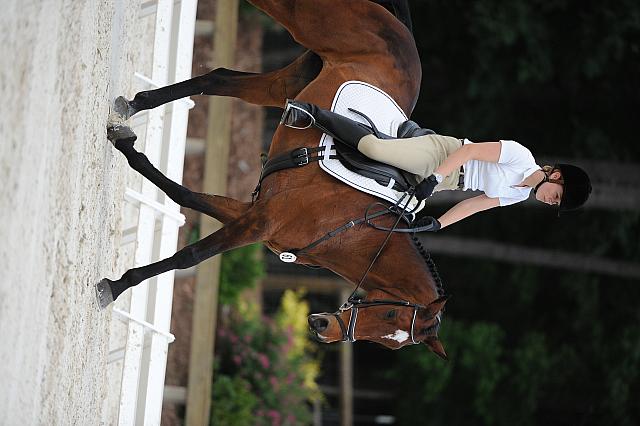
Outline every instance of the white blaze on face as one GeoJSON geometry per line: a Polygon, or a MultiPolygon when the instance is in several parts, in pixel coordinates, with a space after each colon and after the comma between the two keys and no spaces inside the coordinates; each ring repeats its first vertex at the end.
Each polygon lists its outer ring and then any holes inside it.
{"type": "Polygon", "coordinates": [[[407,340],[408,340],[409,336],[409,334],[405,331],[401,330],[397,330],[392,334],[387,335],[381,337],[384,338],[397,341],[398,343],[402,343],[407,340]]]}

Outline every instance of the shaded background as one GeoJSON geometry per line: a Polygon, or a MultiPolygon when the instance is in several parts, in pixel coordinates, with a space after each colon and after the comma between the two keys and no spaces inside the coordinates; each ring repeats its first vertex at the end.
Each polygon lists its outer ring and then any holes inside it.
{"type": "MultiPolygon", "coordinates": [[[[397,424],[467,425],[471,424],[522,425],[607,424],[626,425],[639,424],[640,368],[640,281],[638,277],[640,222],[637,182],[640,172],[640,149],[635,130],[640,102],[640,3],[630,1],[598,2],[588,1],[412,1],[414,32],[423,67],[422,89],[412,119],[443,134],[483,141],[513,138],[531,149],[536,159],[574,161],[587,167],[595,182],[591,206],[576,214],[558,219],[551,208],[529,202],[476,215],[433,236],[433,253],[450,298],[440,335],[451,360],[442,362],[422,347],[409,347],[395,353],[369,343],[354,344],[354,386],[380,392],[381,398],[355,398],[355,424],[370,424],[377,414],[393,414],[397,424]],[[438,241],[451,244],[453,239],[459,247],[482,248],[464,255],[438,253],[438,241]],[[509,261],[499,260],[506,253],[509,261]]],[[[324,353],[321,384],[335,384],[336,347],[321,346],[324,353]]],[[[287,50],[286,34],[266,32],[265,53],[287,50]]],[[[334,297],[312,296],[311,311],[336,310],[334,297]]],[[[437,217],[453,205],[445,201],[433,202],[428,212],[437,217]]],[[[269,139],[279,111],[269,111],[265,139],[269,139]]],[[[268,271],[279,272],[283,267],[268,253],[268,271]]],[[[274,307],[278,293],[265,297],[274,307]]],[[[329,411],[322,417],[331,425],[329,411]]],[[[274,69],[267,61],[264,70],[274,69]]]]}

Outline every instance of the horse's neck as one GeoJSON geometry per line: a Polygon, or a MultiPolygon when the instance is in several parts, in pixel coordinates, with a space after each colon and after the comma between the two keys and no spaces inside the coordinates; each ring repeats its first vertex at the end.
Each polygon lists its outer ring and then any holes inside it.
{"type": "MultiPolygon", "coordinates": [[[[386,251],[386,257],[382,256],[377,260],[381,263],[376,266],[386,272],[367,281],[363,287],[367,290],[379,289],[390,294],[394,294],[396,298],[413,303],[427,304],[436,299],[443,293],[441,281],[435,266],[430,266],[430,262],[418,248],[418,256],[414,257],[411,252],[417,248],[412,243],[410,247],[395,246],[394,251],[386,251]]],[[[364,270],[358,272],[361,276],[364,270]]]]}

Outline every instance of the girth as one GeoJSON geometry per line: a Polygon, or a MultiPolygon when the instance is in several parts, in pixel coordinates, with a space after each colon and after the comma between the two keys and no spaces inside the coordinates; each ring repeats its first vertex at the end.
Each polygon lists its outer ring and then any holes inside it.
{"type": "MultiPolygon", "coordinates": [[[[322,159],[324,154],[325,147],[317,147],[313,148],[301,147],[286,153],[281,154],[267,161],[263,166],[260,178],[260,181],[269,174],[288,168],[300,167],[322,159]]],[[[329,158],[338,158],[334,155],[329,158]]]]}
{"type": "MultiPolygon", "coordinates": [[[[284,169],[300,167],[304,166],[310,163],[318,161],[324,158],[324,151],[326,146],[309,148],[305,147],[300,147],[288,152],[283,153],[272,158],[263,163],[261,174],[257,185],[252,194],[252,199],[255,200],[255,198],[259,193],[263,179],[273,173],[284,169]]],[[[337,159],[338,155],[330,155],[329,159],[337,159]]]]}

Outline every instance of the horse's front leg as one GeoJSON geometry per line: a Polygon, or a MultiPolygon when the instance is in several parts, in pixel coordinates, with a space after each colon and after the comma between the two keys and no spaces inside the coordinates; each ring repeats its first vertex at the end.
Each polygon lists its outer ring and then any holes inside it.
{"type": "Polygon", "coordinates": [[[137,138],[135,134],[128,126],[120,125],[112,125],[107,130],[107,137],[114,144],[115,148],[125,155],[130,166],[152,182],[175,202],[181,206],[195,210],[208,215],[222,222],[226,223],[243,215],[251,207],[250,203],[241,202],[231,198],[194,192],[164,176],[148,159],[144,154],[135,150],[134,143],[137,138]]]}
{"type": "Polygon", "coordinates": [[[222,228],[203,239],[176,252],[173,256],[146,266],[129,269],[117,280],[102,279],[95,287],[98,303],[101,309],[105,308],[126,290],[149,278],[174,269],[185,269],[193,266],[217,254],[262,240],[267,238],[268,223],[257,209],[252,209],[249,213],[227,224],[222,228]]]}
{"type": "Polygon", "coordinates": [[[236,97],[250,103],[263,106],[283,107],[287,98],[295,98],[304,87],[317,76],[322,67],[322,60],[313,52],[307,51],[293,62],[284,68],[269,73],[253,73],[236,71],[223,68],[216,69],[206,74],[178,83],[163,87],[158,89],[140,92],[130,101],[122,97],[117,98],[115,104],[115,111],[126,120],[137,112],[154,108],[158,106],[184,97],[196,95],[211,95],[236,97]]]}

